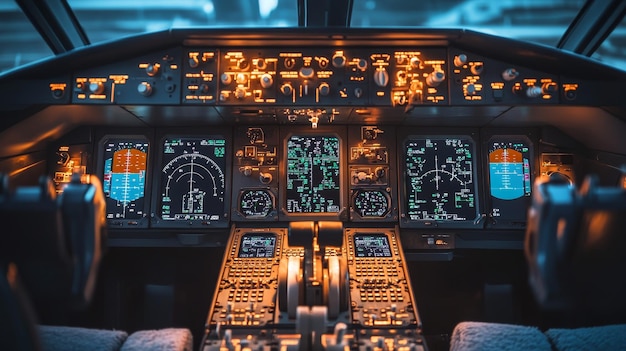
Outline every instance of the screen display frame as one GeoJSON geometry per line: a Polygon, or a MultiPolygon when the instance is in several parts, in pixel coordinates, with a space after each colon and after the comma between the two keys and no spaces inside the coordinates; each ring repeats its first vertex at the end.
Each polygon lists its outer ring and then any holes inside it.
{"type": "MultiPolygon", "coordinates": [[[[393,258],[394,254],[394,251],[392,247],[391,241],[388,235],[384,233],[374,233],[358,232],[353,235],[352,240],[354,251],[354,258],[361,259],[365,259],[388,258],[393,258]],[[362,237],[373,238],[383,238],[389,253],[378,256],[359,256],[358,251],[359,245],[357,245],[357,239],[362,237]]],[[[370,251],[369,247],[366,248],[370,251]]]]}
{"type": "Polygon", "coordinates": [[[240,236],[239,242],[238,244],[236,257],[242,259],[273,259],[276,255],[276,250],[279,243],[278,234],[271,232],[267,233],[255,232],[248,232],[240,236]],[[272,252],[272,256],[261,256],[263,257],[257,255],[253,256],[242,257],[242,250],[244,241],[246,237],[253,237],[272,238],[274,244],[272,252]]]}
{"type": "Polygon", "coordinates": [[[201,133],[197,131],[177,131],[170,133],[162,133],[157,136],[158,144],[156,148],[156,152],[154,172],[152,210],[151,226],[155,228],[228,228],[230,219],[230,203],[231,199],[230,188],[231,172],[232,162],[230,133],[225,130],[215,129],[211,129],[205,133],[201,133]],[[218,219],[211,220],[203,219],[170,220],[164,219],[161,214],[163,181],[162,175],[164,166],[164,145],[166,140],[175,138],[188,139],[221,139],[225,141],[224,168],[222,171],[224,176],[223,213],[218,219]]]}
{"type": "MultiPolygon", "coordinates": [[[[149,144],[146,157],[146,167],[144,181],[144,200],[142,210],[143,216],[137,219],[121,218],[108,218],[107,212],[107,223],[110,228],[146,228],[149,226],[152,200],[151,198],[152,190],[152,169],[153,165],[152,160],[154,152],[154,145],[153,138],[146,133],[135,133],[131,134],[113,133],[105,133],[98,139],[97,150],[97,162],[96,171],[101,180],[104,191],[105,181],[104,174],[105,170],[104,161],[106,145],[113,140],[144,141],[149,144]]],[[[105,195],[108,208],[109,206],[110,197],[105,195]]]]}
{"type": "Polygon", "coordinates": [[[281,210],[279,213],[279,220],[310,220],[314,218],[332,219],[343,220],[347,219],[347,200],[348,185],[346,179],[347,160],[346,159],[346,133],[345,128],[338,126],[333,126],[333,128],[320,126],[319,128],[313,130],[309,128],[294,128],[293,126],[285,133],[281,133],[283,151],[281,159],[280,177],[279,201],[281,210]],[[313,212],[309,213],[291,212],[287,212],[287,201],[288,189],[287,191],[288,143],[292,136],[311,137],[317,137],[321,136],[338,138],[339,146],[339,211],[337,212],[313,212]]]}
{"type": "Polygon", "coordinates": [[[401,199],[400,204],[401,213],[400,218],[400,227],[407,228],[464,228],[468,229],[481,228],[484,226],[484,213],[482,210],[482,187],[481,174],[482,166],[481,157],[479,150],[478,130],[468,129],[461,132],[458,130],[432,131],[424,130],[425,133],[414,134],[410,133],[398,139],[399,144],[398,149],[402,150],[398,159],[400,166],[401,172],[399,172],[399,191],[401,199]],[[407,163],[406,164],[407,143],[413,140],[424,140],[426,139],[440,140],[451,139],[464,139],[471,142],[471,150],[473,158],[472,165],[472,185],[474,201],[474,209],[475,217],[458,220],[422,219],[411,219],[408,209],[408,202],[409,198],[408,193],[410,185],[406,183],[407,163]]]}
{"type": "Polygon", "coordinates": [[[536,141],[533,137],[534,132],[525,130],[521,132],[517,131],[513,133],[501,130],[486,130],[483,134],[484,169],[485,209],[488,217],[487,224],[487,228],[520,229],[525,228],[527,220],[527,212],[532,200],[532,187],[538,171],[536,148],[535,149],[536,141]],[[522,142],[529,146],[529,153],[528,151],[530,171],[530,194],[513,200],[517,204],[512,204],[519,207],[514,211],[508,212],[522,214],[519,216],[509,215],[501,213],[498,217],[494,217],[494,209],[497,203],[501,201],[507,201],[494,198],[491,191],[491,174],[490,169],[491,165],[489,159],[492,143],[497,141],[504,142],[522,142]]]}

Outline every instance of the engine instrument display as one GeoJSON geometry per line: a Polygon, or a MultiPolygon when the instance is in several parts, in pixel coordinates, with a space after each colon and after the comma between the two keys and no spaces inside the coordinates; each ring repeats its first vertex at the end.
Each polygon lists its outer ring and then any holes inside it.
{"type": "Polygon", "coordinates": [[[273,258],[276,244],[276,236],[273,234],[247,234],[242,237],[239,248],[238,257],[241,258],[273,258]]]}
{"type": "Polygon", "coordinates": [[[226,140],[221,137],[172,137],[164,139],[163,146],[161,176],[159,213],[162,220],[170,222],[197,221],[206,225],[224,220],[225,214],[225,179],[226,157],[226,140]]]}
{"type": "Polygon", "coordinates": [[[124,221],[135,224],[146,215],[146,200],[145,195],[147,162],[148,158],[149,142],[145,137],[129,137],[127,138],[112,138],[104,140],[102,144],[103,180],[103,190],[106,197],[106,216],[108,221],[124,221]]]}
{"type": "Polygon", "coordinates": [[[352,199],[353,210],[362,218],[380,218],[385,216],[389,212],[391,201],[389,195],[385,192],[381,190],[368,190],[362,189],[355,192],[352,199]]]}
{"type": "Polygon", "coordinates": [[[355,255],[357,258],[368,257],[392,257],[391,249],[389,243],[387,236],[384,234],[371,233],[373,234],[355,234],[354,239],[355,255]]]}
{"type": "Polygon", "coordinates": [[[492,205],[491,214],[496,221],[499,219],[524,220],[526,216],[526,210],[530,203],[531,187],[531,143],[525,136],[495,136],[490,139],[488,144],[489,184],[492,205]]]}
{"type": "Polygon", "coordinates": [[[263,189],[247,189],[249,190],[244,190],[240,193],[239,202],[239,210],[242,215],[247,218],[263,218],[268,216],[275,207],[274,198],[270,191],[263,189]]]}
{"type": "Polygon", "coordinates": [[[437,136],[435,137],[419,137],[407,140],[405,144],[405,168],[406,216],[410,221],[434,221],[449,222],[474,221],[478,215],[476,195],[474,141],[468,136],[437,136]]]}
{"type": "Polygon", "coordinates": [[[287,141],[286,209],[288,213],[339,213],[341,205],[340,172],[340,140],[338,136],[322,135],[293,135],[287,141]]]}

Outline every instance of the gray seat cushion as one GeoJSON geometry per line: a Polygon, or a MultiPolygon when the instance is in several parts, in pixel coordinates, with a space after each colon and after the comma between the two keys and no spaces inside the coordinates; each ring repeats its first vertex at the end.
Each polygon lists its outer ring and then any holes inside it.
{"type": "Polygon", "coordinates": [[[122,351],[192,351],[193,345],[193,336],[189,329],[182,328],[169,328],[167,329],[138,331],[131,334],[121,348],[122,351]]]}
{"type": "Polygon", "coordinates": [[[57,326],[47,326],[41,325],[38,328],[42,351],[118,351],[129,335],[125,331],[92,329],[75,327],[57,326]]]}
{"type": "Polygon", "coordinates": [[[537,328],[525,326],[493,323],[473,322],[461,322],[455,328],[452,335],[450,343],[450,351],[511,351],[523,350],[552,351],[551,346],[546,336],[537,328]]]}
{"type": "Polygon", "coordinates": [[[549,329],[545,333],[557,351],[589,351],[620,350],[626,350],[626,325],[613,325],[594,327],[571,329],[549,329]]]}

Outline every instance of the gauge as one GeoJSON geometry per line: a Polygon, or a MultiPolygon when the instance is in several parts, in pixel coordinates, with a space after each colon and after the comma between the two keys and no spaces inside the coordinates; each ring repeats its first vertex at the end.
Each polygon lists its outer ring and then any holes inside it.
{"type": "Polygon", "coordinates": [[[103,144],[103,188],[106,198],[107,219],[112,220],[136,220],[144,217],[146,172],[149,143],[146,139],[138,137],[136,138],[118,138],[106,140],[103,144]]]}
{"type": "Polygon", "coordinates": [[[384,217],[389,212],[390,206],[390,198],[386,192],[379,190],[358,190],[353,198],[353,203],[354,209],[361,218],[377,218],[384,217]]]}
{"type": "Polygon", "coordinates": [[[491,207],[490,214],[494,226],[511,226],[518,227],[523,225],[526,221],[526,214],[531,202],[532,178],[532,142],[524,135],[501,135],[492,137],[488,143],[488,155],[490,202],[491,207]]]}
{"type": "Polygon", "coordinates": [[[492,140],[489,149],[489,174],[491,195],[495,198],[503,200],[512,200],[520,198],[524,196],[530,196],[531,190],[530,167],[530,148],[528,142],[521,140],[516,140],[500,138],[492,140]]]}
{"type": "Polygon", "coordinates": [[[239,210],[242,215],[247,218],[256,218],[267,217],[274,208],[274,197],[268,190],[260,189],[255,189],[251,190],[245,190],[240,193],[239,210]]]}
{"type": "Polygon", "coordinates": [[[163,163],[161,175],[161,216],[163,220],[180,221],[198,220],[209,221],[216,221],[222,219],[224,215],[225,174],[225,141],[220,139],[182,138],[180,139],[166,139],[164,143],[163,158],[163,163]]]}

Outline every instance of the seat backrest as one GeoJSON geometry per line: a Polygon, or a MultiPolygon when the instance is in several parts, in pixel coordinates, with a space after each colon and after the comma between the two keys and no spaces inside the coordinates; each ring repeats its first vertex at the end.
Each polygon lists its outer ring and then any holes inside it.
{"type": "Polygon", "coordinates": [[[579,190],[570,184],[551,179],[542,179],[535,182],[532,205],[529,212],[525,243],[525,253],[528,263],[530,284],[537,300],[543,308],[556,310],[574,310],[586,314],[606,317],[612,315],[623,315],[626,310],[626,240],[626,189],[621,185],[614,187],[599,187],[596,177],[591,176],[586,178],[579,190]]]}
{"type": "Polygon", "coordinates": [[[50,180],[44,177],[38,186],[17,187],[14,192],[10,192],[7,183],[6,176],[0,176],[4,185],[0,194],[0,220],[3,224],[3,229],[0,235],[0,260],[5,266],[12,262],[17,266],[23,284],[40,316],[51,306],[56,307],[55,312],[85,306],[91,298],[94,290],[97,272],[102,254],[103,242],[106,237],[105,202],[100,182],[96,177],[82,176],[76,174],[61,195],[57,196],[50,180]]]}

